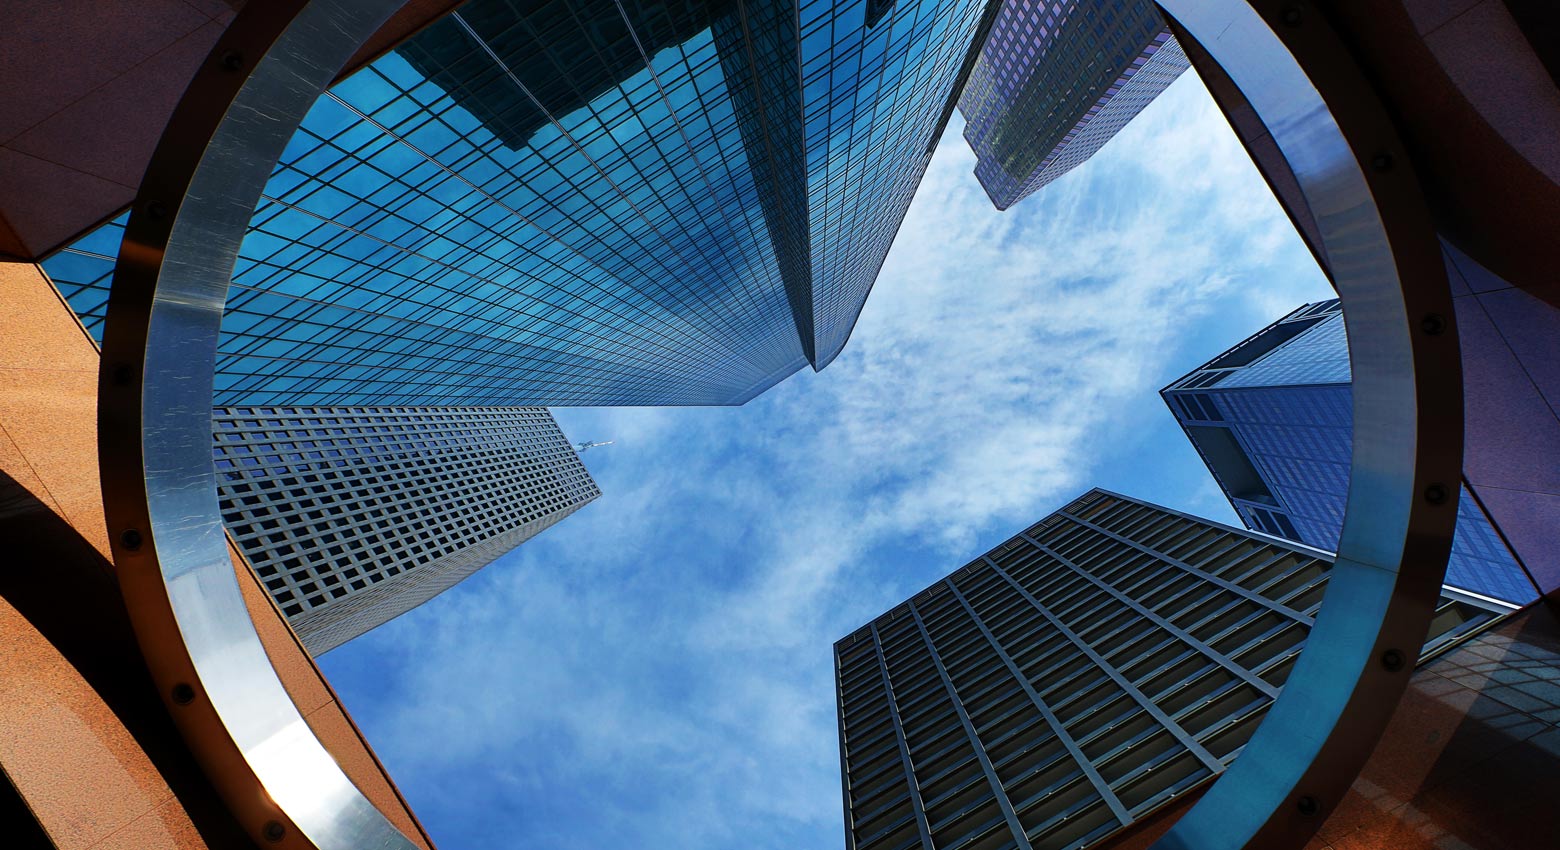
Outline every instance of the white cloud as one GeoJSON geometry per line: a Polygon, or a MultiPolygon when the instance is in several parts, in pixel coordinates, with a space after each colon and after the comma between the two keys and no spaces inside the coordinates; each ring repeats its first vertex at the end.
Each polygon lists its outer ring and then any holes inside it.
{"type": "Polygon", "coordinates": [[[560,411],[570,435],[617,441],[588,457],[606,496],[451,593],[326,660],[349,674],[375,661],[377,698],[352,704],[445,850],[483,846],[485,835],[509,835],[508,846],[677,848],[839,846],[841,827],[831,641],[1085,489],[1104,460],[1133,457],[1148,481],[1161,448],[1180,436],[1152,393],[1195,362],[1195,352],[1233,340],[1187,338],[1219,312],[1232,327],[1257,327],[1281,306],[1325,294],[1309,259],[1204,91],[1188,75],[1090,163],[1004,215],[993,211],[972,177],[973,160],[954,127],[946,134],[847,350],[827,371],[795,377],[741,410],[560,411]],[[468,797],[448,790],[448,776],[498,776],[498,790],[468,797]]]}

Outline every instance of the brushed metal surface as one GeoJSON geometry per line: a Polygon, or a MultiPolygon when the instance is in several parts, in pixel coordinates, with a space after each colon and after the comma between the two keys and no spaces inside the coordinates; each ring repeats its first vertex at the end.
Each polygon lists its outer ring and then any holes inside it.
{"type": "Polygon", "coordinates": [[[1316,218],[1346,317],[1354,385],[1354,442],[1347,512],[1333,575],[1308,644],[1267,718],[1234,764],[1155,846],[1164,850],[1213,850],[1246,847],[1303,847],[1345,793],[1385,727],[1413,669],[1400,660],[1423,641],[1450,549],[1462,446],[1461,378],[1449,286],[1437,254],[1434,230],[1410,162],[1371,87],[1314,3],[1257,0],[1160,0],[1162,7],[1213,56],[1251,103],[1287,160],[1316,218]],[[1424,331],[1432,314],[1445,321],[1436,334],[1424,331]]]}
{"type": "Polygon", "coordinates": [[[411,848],[415,846],[361,793],[311,730],[274,671],[247,611],[231,565],[219,509],[210,443],[213,377],[219,326],[238,247],[272,168],[308,109],[357,48],[402,4],[397,0],[281,0],[248,5],[216,45],[173,115],[140,187],[115,272],[100,375],[99,440],[107,515],[114,556],[137,635],[170,711],[208,774],[238,819],[261,846],[304,848],[411,848]]]}

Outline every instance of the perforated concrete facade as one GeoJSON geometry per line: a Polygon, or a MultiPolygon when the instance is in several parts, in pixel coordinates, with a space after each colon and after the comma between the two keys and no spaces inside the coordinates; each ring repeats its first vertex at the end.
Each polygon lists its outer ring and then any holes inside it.
{"type": "MultiPolygon", "coordinates": [[[[1096,844],[1223,771],[1258,727],[1303,648],[1327,583],[1331,564],[1326,554],[1095,489],[838,642],[835,648],[848,850],[1072,850],[1096,844]]],[[[1507,609],[1448,595],[1440,603],[1425,651],[1438,649],[1491,621],[1507,609]]]]}
{"type": "Polygon", "coordinates": [[[313,655],[327,651],[427,601],[601,494],[549,412],[542,408],[220,408],[215,411],[214,450],[224,522],[271,595],[313,655]]]}

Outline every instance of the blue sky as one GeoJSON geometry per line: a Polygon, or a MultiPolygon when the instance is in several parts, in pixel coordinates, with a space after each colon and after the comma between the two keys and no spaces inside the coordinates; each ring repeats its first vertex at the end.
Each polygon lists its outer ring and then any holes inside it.
{"type": "Polygon", "coordinates": [[[440,847],[659,850],[840,848],[843,834],[831,648],[833,641],[1094,485],[1230,522],[1234,517],[1155,391],[1298,304],[1332,297],[1330,289],[1194,74],[1187,73],[1087,164],[1004,214],[994,210],[979,188],[957,118],[943,139],[845,353],[822,373],[801,372],[742,408],[562,409],[554,412],[571,439],[614,439],[585,458],[604,496],[432,602],[323,657],[322,666],[440,847]]]}

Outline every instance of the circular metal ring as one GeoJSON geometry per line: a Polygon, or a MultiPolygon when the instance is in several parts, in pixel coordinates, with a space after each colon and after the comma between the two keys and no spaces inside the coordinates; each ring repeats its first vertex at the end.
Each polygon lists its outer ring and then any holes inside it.
{"type": "Polygon", "coordinates": [[[1408,681],[1409,665],[1383,662],[1423,643],[1443,576],[1456,516],[1456,500],[1443,497],[1460,481],[1462,438],[1461,370],[1454,323],[1451,296],[1431,218],[1406,154],[1379,100],[1323,14],[1287,0],[1159,0],[1160,4],[1223,68],[1270,131],[1316,216],[1323,246],[1344,309],[1353,379],[1354,444],[1346,516],[1331,579],[1308,643],[1268,716],[1232,766],[1156,845],[1161,850],[1302,847],[1347,791],[1382,733],[1408,681]]]}
{"type": "Polygon", "coordinates": [[[107,518],[116,540],[115,563],[136,634],[155,680],[187,742],[236,818],[261,847],[409,849],[415,846],[356,787],[309,727],[270,663],[242,597],[224,535],[211,450],[213,380],[220,320],[239,245],[272,169],[309,108],[360,45],[401,5],[402,0],[271,0],[248,3],[213,48],[177,107],[148,167],[121,246],[109,303],[99,386],[99,448],[107,518]]]}
{"type": "MultiPolygon", "coordinates": [[[[218,329],[237,248],[273,164],[309,107],[356,48],[400,4],[400,0],[276,0],[249,4],[221,39],[180,104],[152,161],[126,231],[109,306],[99,393],[99,438],[107,516],[120,544],[114,554],[139,641],[182,732],[237,816],[256,839],[286,847],[401,848],[413,846],[357,790],[315,737],[277,678],[249,619],[226,551],[210,451],[211,401],[218,329]]],[[[1167,848],[1299,847],[1345,791],[1384,726],[1408,678],[1378,661],[1393,648],[1417,646],[1426,630],[1449,548],[1456,503],[1431,504],[1419,494],[1458,481],[1461,445],[1461,389],[1455,330],[1449,318],[1433,333],[1416,333],[1424,316],[1454,315],[1430,220],[1409,167],[1372,167],[1409,161],[1371,90],[1322,16],[1277,0],[1161,0],[1163,5],[1219,62],[1253,105],[1292,167],[1316,217],[1347,316],[1354,377],[1355,442],[1348,514],[1330,588],[1306,649],[1280,698],[1242,756],[1157,846],[1167,848]]]]}

